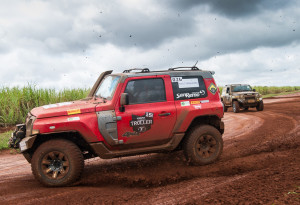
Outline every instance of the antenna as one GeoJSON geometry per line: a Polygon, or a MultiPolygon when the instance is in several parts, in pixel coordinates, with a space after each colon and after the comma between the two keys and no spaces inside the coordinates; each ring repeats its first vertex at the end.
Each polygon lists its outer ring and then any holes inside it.
{"type": "Polygon", "coordinates": [[[192,67],[196,67],[196,66],[198,62],[198,60],[197,60],[194,66],[192,67]]]}

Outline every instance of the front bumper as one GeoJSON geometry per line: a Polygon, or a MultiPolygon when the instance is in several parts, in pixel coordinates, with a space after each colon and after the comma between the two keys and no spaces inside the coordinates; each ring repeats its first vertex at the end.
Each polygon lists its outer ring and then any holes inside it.
{"type": "Polygon", "coordinates": [[[25,139],[26,133],[26,128],[25,124],[18,124],[17,126],[16,124],[16,128],[15,130],[12,134],[11,138],[9,139],[9,143],[8,143],[10,148],[18,149],[21,141],[24,137],[25,139]]]}
{"type": "Polygon", "coordinates": [[[238,99],[238,102],[244,106],[254,107],[258,105],[262,100],[262,98],[258,98],[254,99],[238,99]]]}
{"type": "Polygon", "coordinates": [[[16,128],[14,132],[13,132],[8,144],[10,148],[19,149],[20,149],[21,152],[23,152],[32,147],[34,141],[36,137],[36,135],[31,135],[33,134],[32,132],[33,124],[36,118],[29,113],[26,119],[26,124],[20,124],[16,125],[16,128]]]}

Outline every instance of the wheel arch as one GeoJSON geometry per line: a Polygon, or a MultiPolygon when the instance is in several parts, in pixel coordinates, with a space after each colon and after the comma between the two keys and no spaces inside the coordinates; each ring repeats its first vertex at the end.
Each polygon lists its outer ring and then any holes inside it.
{"type": "Polygon", "coordinates": [[[31,163],[31,159],[33,154],[38,147],[45,142],[54,139],[63,139],[68,140],[76,144],[83,153],[85,159],[91,158],[95,156],[95,154],[89,144],[79,132],[74,131],[72,132],[61,132],[45,134],[40,134],[33,137],[35,137],[34,141],[32,145],[29,149],[22,153],[28,162],[31,163]]]}
{"type": "Polygon", "coordinates": [[[188,128],[185,133],[185,134],[180,143],[175,150],[179,150],[182,149],[183,144],[186,138],[194,127],[196,126],[203,125],[205,124],[210,125],[216,128],[221,134],[221,136],[224,132],[224,122],[218,116],[214,115],[204,115],[206,116],[201,116],[195,117],[191,123],[190,124],[188,128]]]}
{"type": "Polygon", "coordinates": [[[201,116],[195,117],[189,126],[186,132],[187,133],[195,126],[196,126],[203,124],[208,124],[213,126],[220,131],[221,134],[225,133],[224,132],[224,124],[218,116],[214,115],[208,115],[204,116],[201,116]]]}

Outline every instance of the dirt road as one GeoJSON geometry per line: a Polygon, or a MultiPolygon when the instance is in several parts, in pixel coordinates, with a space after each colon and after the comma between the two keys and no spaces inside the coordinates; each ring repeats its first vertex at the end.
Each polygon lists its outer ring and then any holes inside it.
{"type": "Polygon", "coordinates": [[[84,173],[82,179],[74,187],[54,188],[45,188],[35,181],[31,173],[30,166],[21,155],[13,155],[7,152],[0,153],[0,204],[126,204],[273,204],[300,204],[300,95],[293,95],[265,100],[265,109],[262,113],[252,109],[235,114],[230,111],[225,114],[224,120],[226,129],[224,136],[224,149],[220,160],[213,164],[206,166],[195,167],[187,165],[181,152],[166,154],[153,154],[109,160],[94,159],[86,161],[84,173]]]}

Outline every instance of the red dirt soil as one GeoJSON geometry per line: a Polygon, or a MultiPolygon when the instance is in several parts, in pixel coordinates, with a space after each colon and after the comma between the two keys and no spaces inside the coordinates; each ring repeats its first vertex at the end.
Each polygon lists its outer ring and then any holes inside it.
{"type": "Polygon", "coordinates": [[[10,154],[8,150],[0,153],[0,204],[132,204],[276,204],[300,204],[300,95],[278,97],[265,100],[265,110],[261,112],[252,109],[238,113],[226,112],[224,120],[225,124],[224,143],[224,149],[220,159],[213,164],[205,166],[188,166],[181,151],[167,154],[152,154],[108,160],[97,158],[86,161],[83,176],[73,187],[53,188],[45,188],[36,181],[31,173],[30,164],[19,154],[10,154]]]}

